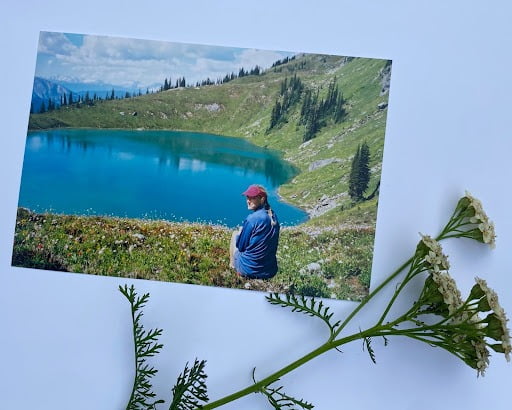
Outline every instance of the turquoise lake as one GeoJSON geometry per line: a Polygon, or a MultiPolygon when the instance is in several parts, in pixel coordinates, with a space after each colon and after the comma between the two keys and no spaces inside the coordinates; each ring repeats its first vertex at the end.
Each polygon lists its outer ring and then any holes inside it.
{"type": "Polygon", "coordinates": [[[241,224],[249,212],[241,194],[249,184],[263,184],[269,192],[269,202],[277,214],[282,225],[296,225],[308,219],[304,211],[278,200],[277,189],[296,174],[296,170],[273,151],[256,146],[242,139],[190,132],[64,129],[30,132],[27,137],[18,205],[39,212],[52,212],[61,214],[98,215],[222,224],[233,227],[241,224]]]}

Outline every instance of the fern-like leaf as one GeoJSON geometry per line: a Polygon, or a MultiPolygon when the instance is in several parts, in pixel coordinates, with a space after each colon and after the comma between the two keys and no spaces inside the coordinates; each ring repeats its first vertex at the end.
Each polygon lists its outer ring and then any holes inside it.
{"type": "Polygon", "coordinates": [[[195,359],[194,363],[190,369],[187,361],[185,368],[179,376],[175,385],[172,390],[173,396],[173,400],[168,410],[190,410],[200,408],[202,407],[201,402],[206,403],[209,399],[207,395],[207,387],[205,382],[207,377],[204,371],[206,361],[195,359]]]}
{"type": "MultiPolygon", "coordinates": [[[[275,387],[271,387],[272,384],[276,383],[281,379],[278,379],[268,385],[261,388],[259,392],[265,395],[270,404],[274,407],[275,410],[281,410],[285,409],[290,410],[299,410],[297,409],[309,410],[314,408],[314,405],[302,399],[297,399],[284,393],[283,390],[284,386],[275,387]]],[[[255,367],[253,370],[253,380],[256,384],[255,375],[255,367]]]]}
{"type": "Polygon", "coordinates": [[[120,292],[127,298],[131,306],[135,359],[135,374],[132,392],[128,403],[125,410],[155,409],[156,404],[164,403],[164,400],[154,400],[155,395],[152,391],[152,386],[150,380],[158,371],[146,363],[146,358],[153,356],[159,352],[163,345],[158,343],[158,338],[162,333],[162,329],[153,329],[146,331],[141,323],[141,319],[143,315],[142,309],[149,299],[149,294],[145,294],[140,297],[138,297],[133,285],[129,286],[125,285],[119,287],[120,292]]]}
{"type": "Polygon", "coordinates": [[[387,338],[384,336],[382,336],[384,340],[384,346],[388,346],[389,342],[387,338]]]}
{"type": "Polygon", "coordinates": [[[265,297],[270,304],[291,308],[293,312],[299,312],[314,317],[320,318],[329,328],[331,334],[331,338],[333,337],[336,330],[340,326],[340,321],[333,323],[331,321],[333,313],[329,311],[329,307],[324,305],[322,301],[316,301],[314,297],[310,298],[303,296],[298,297],[293,294],[287,294],[284,299],[281,295],[274,293],[265,297]]]}
{"type": "Polygon", "coordinates": [[[364,337],[364,340],[363,349],[364,351],[364,346],[366,346],[366,348],[370,357],[370,358],[374,364],[376,364],[376,360],[374,351],[372,347],[371,346],[371,338],[369,337],[364,337]]]}

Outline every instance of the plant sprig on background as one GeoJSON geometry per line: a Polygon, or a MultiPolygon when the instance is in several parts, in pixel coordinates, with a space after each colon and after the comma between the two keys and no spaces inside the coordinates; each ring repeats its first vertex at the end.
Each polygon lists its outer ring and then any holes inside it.
{"type": "MultiPolygon", "coordinates": [[[[278,379],[268,385],[262,386],[259,392],[263,394],[274,408],[276,410],[287,409],[291,410],[297,406],[304,410],[310,410],[314,408],[313,404],[310,403],[302,399],[297,399],[283,392],[284,386],[275,387],[271,387],[272,384],[276,383],[280,380],[278,379]]],[[[252,374],[252,378],[255,384],[257,383],[255,376],[255,372],[256,368],[254,368],[252,374]]]]}
{"type": "Polygon", "coordinates": [[[295,294],[287,294],[283,297],[276,293],[266,296],[267,301],[272,304],[291,308],[293,312],[298,312],[321,319],[329,328],[331,337],[334,337],[335,331],[340,326],[341,320],[331,324],[333,313],[329,311],[329,307],[324,305],[322,301],[318,301],[313,298],[309,298],[302,296],[297,297],[295,294]]]}
{"type": "Polygon", "coordinates": [[[172,390],[173,396],[173,400],[169,409],[170,410],[190,410],[202,407],[201,406],[201,402],[207,402],[208,400],[206,381],[207,376],[204,370],[206,362],[207,361],[195,359],[194,363],[190,369],[187,362],[182,373],[179,375],[176,383],[172,390]]]}
{"type": "MultiPolygon", "coordinates": [[[[427,235],[422,235],[413,256],[403,264],[380,284],[343,320],[334,321],[332,312],[321,301],[301,296],[272,294],[266,297],[269,303],[322,320],[329,327],[329,336],[323,344],[302,357],[257,382],[253,372],[253,384],[243,389],[215,401],[201,405],[197,402],[189,402],[204,410],[216,408],[252,393],[262,393],[276,410],[297,408],[312,409],[313,405],[301,399],[296,399],[284,393],[282,387],[273,387],[283,376],[324,353],[356,340],[362,340],[371,360],[375,363],[375,353],[371,345],[372,337],[382,337],[387,347],[390,336],[403,336],[445,349],[476,370],[478,376],[483,375],[489,363],[489,349],[503,354],[508,362],[512,351],[509,331],[507,324],[508,320],[496,294],[483,279],[478,278],[468,297],[463,299],[454,279],[450,276],[448,258],[443,252],[440,241],[449,238],[470,238],[494,248],[495,244],[494,226],[485,213],[480,201],[467,193],[459,200],[454,212],[440,234],[434,239],[427,235]],[[346,325],[383,289],[405,271],[404,275],[375,324],[367,329],[345,336],[340,336],[346,325]],[[425,278],[419,297],[406,312],[395,318],[388,319],[392,307],[412,279],[421,275],[425,278]]],[[[201,383],[207,377],[197,359],[194,365],[200,378],[197,385],[188,383],[192,370],[187,367],[177,381],[182,391],[186,391],[186,386],[199,386],[198,394],[192,397],[208,399],[201,383]]],[[[174,407],[178,409],[189,409],[194,407],[174,407]]],[[[176,397],[179,387],[172,390],[176,397]]]]}
{"type": "Polygon", "coordinates": [[[119,287],[120,292],[127,298],[130,303],[133,328],[133,336],[135,356],[135,373],[133,386],[130,398],[126,407],[127,410],[150,409],[155,408],[156,404],[162,404],[165,400],[153,400],[156,394],[152,391],[151,378],[159,371],[154,368],[146,363],[146,358],[153,356],[159,352],[163,345],[158,343],[158,338],[162,333],[162,329],[153,329],[145,331],[140,320],[143,315],[142,309],[149,298],[149,294],[145,294],[140,297],[138,297],[133,285],[129,286],[125,285],[119,287]]]}

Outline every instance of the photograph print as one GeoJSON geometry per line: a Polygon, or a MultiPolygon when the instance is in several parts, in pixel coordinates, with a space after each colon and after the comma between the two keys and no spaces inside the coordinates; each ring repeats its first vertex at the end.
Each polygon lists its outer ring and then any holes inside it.
{"type": "Polygon", "coordinates": [[[369,290],[392,61],[372,58],[180,43],[41,31],[39,41],[19,195],[12,260],[13,266],[46,270],[283,293],[358,301],[367,295],[369,290]]]}

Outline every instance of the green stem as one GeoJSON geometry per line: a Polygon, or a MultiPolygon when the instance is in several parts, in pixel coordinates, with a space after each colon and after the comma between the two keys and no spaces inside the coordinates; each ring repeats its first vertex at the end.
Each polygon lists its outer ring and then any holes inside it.
{"type": "Polygon", "coordinates": [[[132,402],[134,398],[136,390],[138,379],[139,364],[139,359],[137,345],[136,327],[135,310],[132,302],[131,304],[132,326],[133,339],[134,345],[135,368],[135,373],[133,385],[131,395],[128,403],[126,409],[131,408],[132,402]]]}
{"type": "Polygon", "coordinates": [[[283,376],[301,366],[307,362],[332,349],[355,340],[364,338],[377,329],[371,328],[367,330],[367,331],[351,335],[338,340],[330,340],[314,350],[297,360],[293,362],[274,373],[256,383],[249,386],[230,395],[224,397],[216,401],[207,404],[202,407],[203,410],[216,408],[250,394],[259,392],[264,388],[283,376]]]}
{"type": "Polygon", "coordinates": [[[402,271],[413,261],[413,257],[411,257],[398,268],[385,280],[366,297],[347,317],[332,336],[333,340],[341,331],[360,310],[379,292],[402,271]]]}
{"type": "MultiPolygon", "coordinates": [[[[412,278],[421,272],[421,271],[413,256],[412,264],[412,265],[403,281],[400,284],[398,288],[397,288],[377,323],[377,325],[381,325],[384,321],[391,308],[396,300],[403,289],[412,278]]],[[[408,315],[412,309],[411,310],[405,314],[408,315]]]]}
{"type": "MultiPolygon", "coordinates": [[[[406,336],[433,345],[440,345],[441,343],[421,337],[424,336],[418,329],[394,329],[391,325],[376,325],[364,331],[353,334],[337,340],[330,340],[302,357],[279,370],[263,379],[247,387],[213,402],[207,404],[200,408],[203,410],[214,409],[252,393],[257,393],[262,391],[266,387],[290,372],[296,369],[311,360],[330,350],[347,343],[368,337],[389,336],[399,335],[406,336]]],[[[436,326],[426,326],[419,329],[423,331],[427,330],[431,330],[436,326]]]]}

